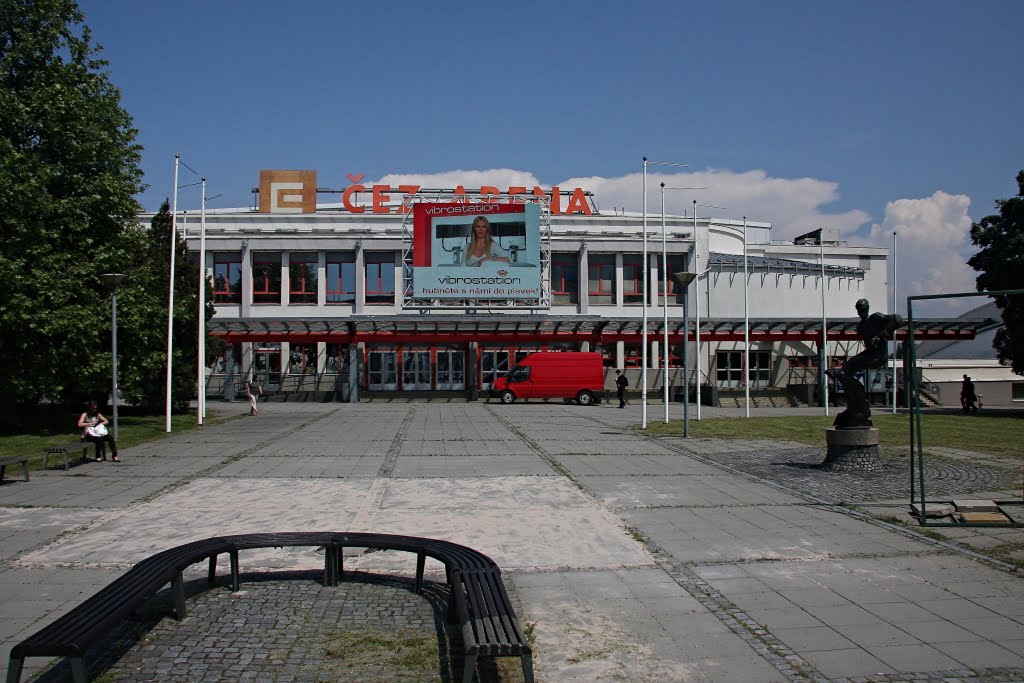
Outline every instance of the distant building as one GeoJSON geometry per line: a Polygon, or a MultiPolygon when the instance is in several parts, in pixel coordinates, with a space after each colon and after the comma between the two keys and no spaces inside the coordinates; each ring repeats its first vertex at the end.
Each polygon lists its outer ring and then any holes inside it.
{"type": "Polygon", "coordinates": [[[961,314],[958,319],[978,323],[976,337],[970,340],[930,341],[920,343],[917,352],[917,362],[923,380],[942,405],[958,406],[963,375],[967,374],[972,380],[983,405],[996,406],[1008,406],[1024,404],[1024,378],[1013,373],[1010,367],[999,364],[992,344],[996,333],[1002,326],[1001,311],[993,301],[961,314]]]}
{"type": "MultiPolygon", "coordinates": [[[[642,215],[617,211],[603,213],[583,190],[551,191],[512,188],[499,195],[496,188],[432,190],[401,188],[351,186],[343,190],[317,189],[315,172],[261,172],[259,207],[206,211],[204,264],[213,283],[216,312],[210,330],[227,342],[224,358],[210,358],[209,394],[230,396],[247,377],[259,377],[267,391],[323,400],[351,400],[379,392],[441,392],[475,397],[526,353],[542,350],[600,351],[608,369],[625,368],[634,388],[640,386],[644,306],[647,301],[648,389],[657,398],[667,380],[675,396],[685,383],[727,391],[796,387],[802,397],[813,401],[820,374],[822,317],[828,319],[828,357],[834,366],[859,349],[854,304],[861,297],[887,313],[887,250],[838,242],[838,234],[809,233],[794,241],[772,240],[770,222],[674,215],[648,214],[645,263],[642,215]],[[537,197],[548,207],[540,257],[545,306],[490,300],[468,301],[461,307],[408,307],[413,249],[407,210],[419,201],[532,201],[537,197]],[[685,297],[671,276],[687,272],[700,273],[685,297]],[[745,296],[751,348],[744,354],[745,296]],[[342,194],[342,203],[318,202],[317,195],[342,194]],[[689,339],[686,379],[683,372],[683,339],[689,339]],[[651,278],[651,292],[643,293],[644,271],[651,278]],[[664,349],[667,312],[668,352],[664,349]],[[695,332],[699,315],[700,348],[695,332]]],[[[177,225],[196,257],[201,246],[197,212],[189,211],[187,224],[179,214],[177,225]]],[[[967,338],[973,329],[967,324],[933,331],[933,338],[967,338]]],[[[871,390],[882,397],[892,380],[883,372],[873,378],[871,390]]]]}

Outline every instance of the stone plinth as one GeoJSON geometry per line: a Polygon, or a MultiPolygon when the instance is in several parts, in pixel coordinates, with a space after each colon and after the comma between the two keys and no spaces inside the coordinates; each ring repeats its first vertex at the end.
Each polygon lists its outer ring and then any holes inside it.
{"type": "Polygon", "coordinates": [[[827,455],[825,461],[818,466],[823,469],[848,472],[872,472],[880,470],[882,466],[879,449],[879,430],[873,427],[865,428],[843,429],[831,427],[826,430],[827,455]]]}

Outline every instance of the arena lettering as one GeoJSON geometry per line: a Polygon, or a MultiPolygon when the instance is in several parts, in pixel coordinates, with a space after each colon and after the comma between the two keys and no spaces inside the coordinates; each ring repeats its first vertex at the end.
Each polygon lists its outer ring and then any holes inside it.
{"type": "MultiPolygon", "coordinates": [[[[498,195],[509,195],[508,203],[516,202],[515,195],[528,194],[539,199],[544,198],[548,199],[551,215],[569,215],[573,214],[592,215],[593,212],[582,188],[574,188],[563,212],[562,205],[562,194],[559,187],[555,186],[549,191],[537,186],[530,191],[524,186],[512,186],[503,194],[497,186],[481,186],[478,197],[471,200],[464,186],[459,185],[451,192],[458,202],[481,204],[496,204],[502,201],[498,195]]],[[[421,185],[401,185],[394,187],[387,185],[372,185],[369,191],[371,195],[370,211],[374,214],[407,213],[408,204],[403,202],[395,207],[390,206],[394,195],[409,196],[419,192],[421,185]]],[[[348,212],[356,214],[366,213],[368,207],[358,205],[353,202],[353,195],[367,192],[367,186],[356,183],[347,187],[342,193],[342,204],[348,212]]]]}

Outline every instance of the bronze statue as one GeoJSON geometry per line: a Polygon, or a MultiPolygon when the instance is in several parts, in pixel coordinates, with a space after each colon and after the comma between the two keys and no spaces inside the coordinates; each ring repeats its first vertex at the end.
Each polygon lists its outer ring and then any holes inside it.
{"type": "Polygon", "coordinates": [[[848,407],[836,416],[834,426],[841,429],[872,428],[871,415],[866,389],[863,384],[854,377],[856,372],[883,367],[887,358],[887,341],[902,322],[901,316],[878,313],[868,315],[869,303],[866,299],[861,299],[856,302],[856,309],[861,319],[856,328],[864,344],[864,350],[846,361],[841,369],[837,371],[830,369],[826,370],[825,374],[836,379],[843,387],[848,407]]]}

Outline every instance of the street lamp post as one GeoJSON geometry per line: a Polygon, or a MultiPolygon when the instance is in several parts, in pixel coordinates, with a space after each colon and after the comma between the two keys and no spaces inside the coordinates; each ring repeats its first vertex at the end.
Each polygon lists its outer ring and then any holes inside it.
{"type": "Polygon", "coordinates": [[[650,265],[648,261],[647,232],[647,165],[654,165],[678,167],[688,167],[688,164],[664,161],[651,161],[645,156],[642,157],[643,165],[642,182],[643,200],[642,204],[643,210],[642,222],[643,240],[643,291],[642,324],[641,338],[643,347],[641,351],[642,370],[641,375],[641,427],[646,430],[647,424],[647,384],[648,348],[648,307],[651,301],[649,285],[650,279],[650,265]]]}
{"type": "Polygon", "coordinates": [[[693,272],[679,272],[673,274],[673,278],[677,284],[683,297],[684,318],[683,351],[684,395],[684,437],[688,437],[688,425],[689,419],[688,412],[690,380],[689,382],[688,360],[689,321],[688,306],[688,297],[689,287],[698,274],[693,272]]]}
{"type": "Polygon", "coordinates": [[[741,365],[745,374],[743,383],[745,388],[745,417],[750,418],[750,385],[749,372],[750,352],[749,329],[748,275],[747,232],[746,215],[743,218],[743,234],[744,294],[743,298],[744,304],[744,351],[745,357],[744,361],[741,365]]]}
{"type": "Polygon", "coordinates": [[[664,420],[665,424],[669,424],[669,384],[668,380],[669,370],[669,341],[668,318],[668,289],[669,274],[667,262],[667,238],[665,208],[665,183],[661,182],[661,216],[662,238],[662,265],[663,275],[659,282],[659,287],[663,285],[664,289],[663,296],[663,347],[662,351],[663,365],[663,388],[664,420]]]}
{"type": "Polygon", "coordinates": [[[100,275],[104,284],[111,292],[112,296],[112,411],[114,440],[118,440],[118,379],[117,360],[118,356],[117,343],[117,301],[116,292],[117,288],[125,276],[120,273],[107,273],[100,275]]]}
{"type": "MultiPolygon", "coordinates": [[[[897,409],[897,392],[896,369],[896,353],[897,345],[896,332],[894,329],[892,341],[892,414],[896,415],[897,409]]],[[[896,231],[893,231],[893,297],[892,314],[897,314],[897,263],[896,259],[897,235],[896,231]]]]}
{"type": "MultiPolygon", "coordinates": [[[[664,373],[666,378],[665,393],[665,422],[669,423],[669,413],[667,405],[669,401],[667,381],[668,371],[668,278],[665,215],[665,190],[708,190],[709,186],[675,187],[670,187],[661,182],[662,216],[662,243],[665,290],[666,295],[664,301],[665,350],[664,373]]],[[[697,419],[700,420],[700,306],[699,277],[701,273],[699,266],[699,243],[697,239],[696,210],[697,202],[693,199],[694,209],[694,221],[693,232],[694,248],[693,252],[694,256],[692,266],[695,273],[694,277],[698,279],[697,286],[696,351],[697,357],[697,419]]],[[[688,301],[688,289],[684,299],[684,306],[688,301]]],[[[687,378],[687,391],[689,386],[687,378]]],[[[686,349],[684,344],[684,354],[686,349]]]]}

